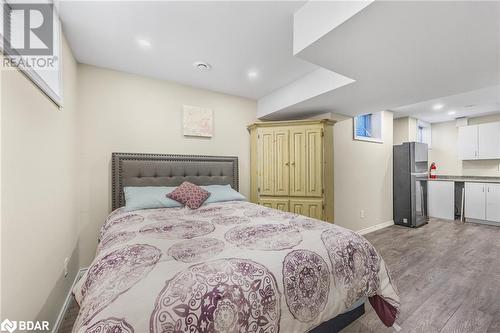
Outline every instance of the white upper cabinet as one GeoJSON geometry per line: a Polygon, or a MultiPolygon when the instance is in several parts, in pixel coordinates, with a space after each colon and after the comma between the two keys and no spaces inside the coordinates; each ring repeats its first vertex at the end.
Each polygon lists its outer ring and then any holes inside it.
{"type": "Polygon", "coordinates": [[[459,127],[458,136],[458,155],[460,160],[470,160],[477,159],[478,153],[478,125],[467,126],[459,127]]]}
{"type": "Polygon", "coordinates": [[[479,150],[478,155],[479,159],[496,159],[500,158],[500,122],[496,122],[494,123],[488,123],[479,125],[479,150]]]}
{"type": "Polygon", "coordinates": [[[495,122],[493,123],[489,123],[459,127],[458,138],[458,155],[460,160],[494,159],[500,159],[500,122],[495,122]]]}

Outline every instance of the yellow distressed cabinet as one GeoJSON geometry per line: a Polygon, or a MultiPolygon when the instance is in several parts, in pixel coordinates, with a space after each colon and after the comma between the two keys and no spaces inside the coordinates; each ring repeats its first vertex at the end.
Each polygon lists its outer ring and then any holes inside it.
{"type": "Polygon", "coordinates": [[[274,198],[262,198],[258,203],[263,206],[280,210],[285,211],[289,211],[289,204],[288,200],[284,199],[274,198]]]}
{"type": "Polygon", "coordinates": [[[277,122],[259,122],[248,126],[251,136],[251,201],[267,207],[278,209],[333,222],[333,121],[327,119],[317,120],[285,121],[277,122]]]}

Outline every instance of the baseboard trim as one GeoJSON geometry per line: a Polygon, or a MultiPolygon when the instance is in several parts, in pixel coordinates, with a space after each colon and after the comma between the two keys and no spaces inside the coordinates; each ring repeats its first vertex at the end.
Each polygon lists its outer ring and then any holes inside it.
{"type": "Polygon", "coordinates": [[[76,275],[71,287],[66,297],[62,307],[56,320],[51,331],[51,333],[57,333],[62,322],[64,318],[64,316],[68,308],[72,296],[72,292],[76,284],[79,280],[85,273],[87,271],[88,267],[83,267],[85,268],[80,268],[76,275]]]}
{"type": "Polygon", "coordinates": [[[357,231],[358,234],[363,235],[388,227],[394,225],[394,221],[392,220],[390,221],[384,222],[368,227],[357,231]]]}

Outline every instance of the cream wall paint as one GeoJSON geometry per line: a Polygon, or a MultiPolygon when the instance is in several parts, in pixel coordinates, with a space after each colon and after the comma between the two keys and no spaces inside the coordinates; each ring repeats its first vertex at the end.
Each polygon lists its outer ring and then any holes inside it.
{"type": "Polygon", "coordinates": [[[417,131],[416,132],[417,119],[410,117],[404,117],[395,119],[394,118],[393,125],[393,144],[396,145],[402,144],[404,142],[409,142],[416,141],[417,131]]]}
{"type": "Polygon", "coordinates": [[[166,81],[162,81],[86,65],[79,65],[78,83],[79,87],[78,103],[81,158],[80,157],[81,198],[80,251],[82,265],[87,265],[94,257],[99,229],[111,209],[111,152],[118,152],[193,154],[238,156],[240,165],[240,191],[245,195],[249,196],[249,163],[250,141],[246,126],[256,120],[256,102],[252,100],[216,93],[166,81]],[[181,133],[183,104],[212,108],[214,112],[214,137],[210,139],[184,137],[181,133]]]}
{"type": "Polygon", "coordinates": [[[37,318],[50,321],[52,326],[76,273],[78,255],[75,250],[77,243],[78,210],[77,205],[78,182],[76,143],[77,128],[76,117],[76,84],[77,66],[70,49],[64,39],[63,47],[64,107],[59,110],[33,83],[17,70],[2,70],[1,79],[1,177],[2,181],[1,192],[1,267],[1,291],[2,317],[14,320],[33,320],[37,318]],[[69,277],[63,278],[63,265],[65,257],[71,257],[69,277]]]}
{"type": "MultiPolygon", "coordinates": [[[[393,190],[392,186],[393,176],[392,152],[393,142],[393,113],[389,111],[383,111],[383,143],[377,143],[353,140],[353,119],[334,114],[329,117],[338,121],[334,126],[334,219],[336,224],[356,231],[372,227],[382,223],[391,222],[393,218],[393,190]],[[361,217],[361,210],[364,210],[364,218],[361,217]]],[[[320,118],[326,117],[321,114],[320,118]]]]}
{"type": "MultiPolygon", "coordinates": [[[[462,161],[458,159],[458,149],[457,145],[458,139],[458,129],[456,126],[456,121],[448,121],[450,122],[435,123],[431,125],[432,137],[432,148],[429,152],[429,162],[436,161],[437,169],[437,174],[446,175],[486,176],[500,176],[500,160],[490,160],[462,161]]],[[[500,121],[500,113],[483,117],[469,118],[469,125],[496,121],[500,121]]]]}

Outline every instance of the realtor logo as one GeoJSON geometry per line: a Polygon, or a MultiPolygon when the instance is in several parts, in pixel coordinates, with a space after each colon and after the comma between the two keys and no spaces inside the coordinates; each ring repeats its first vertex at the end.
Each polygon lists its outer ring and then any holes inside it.
{"type": "Polygon", "coordinates": [[[4,47],[6,53],[10,55],[47,56],[53,55],[53,46],[54,42],[53,33],[54,26],[53,17],[53,4],[49,3],[11,3],[3,5],[3,25],[4,47]]]}
{"type": "Polygon", "coordinates": [[[9,319],[5,319],[0,325],[0,330],[3,331],[7,331],[11,333],[13,333],[17,328],[17,322],[15,321],[10,321],[9,319]]]}

